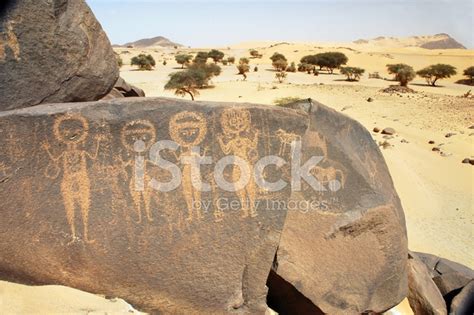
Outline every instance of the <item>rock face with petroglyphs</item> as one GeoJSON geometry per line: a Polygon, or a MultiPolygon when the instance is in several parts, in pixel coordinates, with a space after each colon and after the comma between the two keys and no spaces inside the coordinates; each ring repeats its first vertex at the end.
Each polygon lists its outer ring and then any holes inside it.
{"type": "Polygon", "coordinates": [[[59,0],[47,1],[25,0],[6,0],[0,6],[0,110],[6,110],[53,102],[97,101],[112,89],[119,75],[119,69],[109,40],[84,0],[59,0]]]}
{"type": "Polygon", "coordinates": [[[325,313],[334,314],[363,313],[367,311],[382,312],[399,303],[407,295],[407,239],[404,215],[401,205],[382,155],[367,130],[355,121],[316,102],[310,100],[286,105],[292,108],[301,108],[310,113],[310,127],[302,139],[303,163],[313,156],[321,156],[320,162],[311,171],[318,180],[320,188],[317,192],[303,184],[301,192],[293,192],[292,199],[297,201],[293,207],[300,211],[289,211],[273,268],[277,275],[292,285],[325,313]]]}
{"type": "Polygon", "coordinates": [[[276,251],[287,212],[287,206],[269,210],[268,200],[287,200],[291,193],[289,186],[277,191],[263,189],[259,183],[263,177],[267,182],[289,181],[289,165],[269,165],[263,168],[259,162],[263,156],[275,156],[289,160],[288,140],[302,138],[308,126],[307,114],[302,111],[261,105],[191,102],[173,99],[129,98],[109,101],[42,105],[0,113],[0,171],[0,235],[0,278],[25,283],[60,284],[92,292],[123,298],[141,310],[167,314],[214,313],[263,314],[266,309],[266,282],[276,251]],[[249,178],[245,185],[238,186],[242,173],[236,166],[219,164],[228,155],[245,162],[249,170],[262,176],[249,178]],[[197,172],[188,162],[205,156],[211,158],[197,172]],[[224,189],[219,185],[222,181],[231,187],[224,189]]]}

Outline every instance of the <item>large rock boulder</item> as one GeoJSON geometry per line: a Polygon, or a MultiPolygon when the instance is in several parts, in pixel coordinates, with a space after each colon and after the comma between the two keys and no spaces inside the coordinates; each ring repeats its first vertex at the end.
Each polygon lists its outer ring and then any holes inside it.
{"type": "Polygon", "coordinates": [[[408,299],[411,307],[415,314],[432,314],[443,315],[447,314],[446,304],[438,288],[434,282],[426,265],[414,254],[410,253],[408,261],[408,282],[409,288],[408,299]]]}
{"type": "Polygon", "coordinates": [[[6,110],[53,102],[97,101],[111,90],[119,75],[118,65],[109,40],[84,0],[54,0],[50,1],[24,0],[9,0],[2,4],[0,20],[0,110],[6,110]]]}
{"type": "Polygon", "coordinates": [[[288,160],[287,144],[274,134],[285,131],[301,138],[308,124],[306,112],[262,105],[191,102],[172,99],[127,98],[118,100],[85,103],[42,105],[0,113],[0,176],[0,278],[25,283],[64,285],[88,291],[122,298],[144,311],[168,314],[265,314],[266,284],[287,212],[286,206],[276,211],[267,211],[265,200],[287,200],[290,195],[290,186],[274,193],[260,188],[252,176],[244,186],[221,186],[222,182],[240,182],[241,170],[233,165],[225,167],[217,162],[227,155],[235,155],[231,162],[240,158],[250,170],[264,171],[266,181],[290,180],[286,168],[270,165],[263,169],[257,168],[256,159],[274,154],[288,160]],[[202,165],[200,175],[184,159],[200,156],[212,157],[211,164],[202,165]],[[173,144],[179,146],[161,150],[159,146],[173,144]]]}
{"type": "Polygon", "coordinates": [[[145,92],[141,89],[135,86],[128,83],[121,77],[119,77],[119,78],[115,84],[114,87],[107,95],[102,98],[102,100],[109,100],[117,98],[130,97],[146,97],[145,92]]]}
{"type": "Polygon", "coordinates": [[[450,310],[452,314],[459,315],[470,315],[474,314],[474,280],[471,280],[461,291],[461,292],[454,297],[452,301],[450,310]]]}
{"type": "Polygon", "coordinates": [[[432,279],[446,303],[449,314],[472,314],[474,311],[474,298],[472,294],[474,290],[474,271],[468,267],[453,261],[430,254],[417,252],[413,252],[411,255],[423,262],[429,271],[432,279]]]}
{"type": "Polygon", "coordinates": [[[407,296],[407,240],[404,213],[383,157],[368,131],[357,122],[319,103],[309,100],[286,105],[290,107],[307,110],[310,117],[310,126],[302,139],[302,164],[313,156],[321,156],[321,161],[310,172],[317,181],[312,188],[304,182],[300,192],[292,191],[292,206],[289,211],[273,268],[279,276],[294,287],[325,313],[336,314],[382,312],[396,305],[407,296]]]}

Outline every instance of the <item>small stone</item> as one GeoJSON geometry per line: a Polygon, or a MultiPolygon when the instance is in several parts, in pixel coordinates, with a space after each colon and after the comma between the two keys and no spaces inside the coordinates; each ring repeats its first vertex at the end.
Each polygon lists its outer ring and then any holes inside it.
{"type": "Polygon", "coordinates": [[[470,162],[470,159],[468,158],[466,158],[462,160],[462,163],[467,164],[471,163],[470,162]]]}
{"type": "Polygon", "coordinates": [[[474,125],[472,125],[467,129],[474,129],[474,125]]]}
{"type": "Polygon", "coordinates": [[[373,102],[374,101],[373,98],[369,97],[367,100],[367,102],[373,102]]]}
{"type": "Polygon", "coordinates": [[[373,132],[377,133],[380,132],[380,128],[376,127],[374,127],[373,132]]]}
{"type": "Polygon", "coordinates": [[[474,159],[470,159],[469,162],[471,165],[474,165],[474,159]]]}
{"type": "Polygon", "coordinates": [[[457,134],[455,133],[448,133],[444,136],[447,138],[451,137],[457,134]]]}
{"type": "Polygon", "coordinates": [[[435,141],[431,140],[427,143],[431,144],[435,144],[435,141]]]}
{"type": "Polygon", "coordinates": [[[405,139],[403,139],[399,142],[404,143],[410,143],[405,139]]]}
{"type": "Polygon", "coordinates": [[[434,147],[433,146],[432,151],[436,152],[440,152],[441,151],[439,147],[434,147]]]}
{"type": "Polygon", "coordinates": [[[346,106],[342,108],[341,111],[341,112],[349,109],[353,107],[351,106],[346,106]]]}
{"type": "Polygon", "coordinates": [[[382,134],[391,135],[395,134],[396,133],[395,129],[389,127],[387,128],[386,128],[382,130],[382,134]]]}

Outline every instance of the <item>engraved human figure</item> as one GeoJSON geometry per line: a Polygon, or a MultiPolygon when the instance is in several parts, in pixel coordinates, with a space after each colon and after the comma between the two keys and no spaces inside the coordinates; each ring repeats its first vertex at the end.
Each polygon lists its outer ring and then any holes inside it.
{"type": "Polygon", "coordinates": [[[301,141],[301,136],[297,135],[293,133],[289,133],[282,129],[278,129],[280,130],[277,130],[276,134],[280,141],[280,145],[279,156],[283,156],[286,153],[290,153],[291,151],[291,143],[295,141],[301,141]]]}
{"type": "Polygon", "coordinates": [[[90,206],[90,182],[88,172],[87,159],[95,160],[98,154],[100,145],[100,138],[97,138],[96,148],[92,155],[83,148],[82,148],[88,136],[88,121],[83,117],[76,114],[68,114],[56,118],[53,129],[55,138],[66,145],[66,149],[60,154],[56,156],[51,152],[49,143],[45,142],[43,146],[50,158],[56,163],[63,163],[59,168],[63,170],[63,177],[60,186],[61,193],[63,198],[68,224],[70,225],[73,241],[76,241],[75,214],[78,207],[81,213],[83,226],[83,237],[85,242],[90,243],[94,241],[88,239],[88,222],[90,206]]]}
{"type": "Polygon", "coordinates": [[[132,165],[132,177],[129,183],[129,190],[134,203],[138,218],[137,223],[142,223],[142,204],[148,220],[153,221],[151,206],[152,196],[156,197],[150,184],[151,178],[147,171],[147,166],[149,162],[144,156],[146,151],[148,151],[155,142],[156,138],[156,131],[154,126],[150,121],[144,120],[136,120],[128,123],[122,128],[121,137],[122,144],[127,149],[128,157],[132,154],[136,155],[125,160],[121,158],[122,170],[132,165]]]}
{"type": "MultiPolygon", "coordinates": [[[[201,113],[184,111],[175,115],[170,119],[169,126],[169,131],[171,139],[180,145],[175,158],[183,162],[187,158],[201,158],[200,152],[192,148],[199,146],[204,139],[207,133],[207,122],[201,113]]],[[[187,221],[192,221],[195,215],[198,220],[202,220],[203,216],[201,209],[201,197],[202,183],[199,172],[192,172],[192,165],[189,163],[184,163],[182,171],[182,189],[184,198],[187,205],[188,212],[187,221]]]]}
{"type": "Polygon", "coordinates": [[[5,26],[6,32],[2,33],[0,33],[0,61],[4,61],[6,57],[6,50],[7,46],[12,52],[15,60],[18,61],[20,60],[20,46],[17,37],[14,32],[13,27],[14,21],[10,21],[5,24],[5,26]]]}
{"type": "MultiPolygon", "coordinates": [[[[231,154],[241,158],[247,162],[250,169],[251,175],[248,183],[244,188],[236,192],[240,200],[243,213],[241,217],[253,217],[257,216],[255,205],[257,191],[257,187],[253,177],[255,164],[258,159],[258,151],[257,151],[259,131],[250,132],[251,122],[251,116],[249,111],[245,109],[239,109],[229,108],[224,110],[221,116],[221,123],[223,134],[218,136],[218,141],[222,151],[226,154],[231,154]]],[[[233,182],[237,182],[241,175],[240,168],[233,166],[231,178],[233,182]]]]}

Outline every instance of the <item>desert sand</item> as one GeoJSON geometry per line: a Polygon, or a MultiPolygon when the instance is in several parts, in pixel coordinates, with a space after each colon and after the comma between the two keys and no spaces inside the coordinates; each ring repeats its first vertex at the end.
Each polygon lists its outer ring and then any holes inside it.
{"type": "MultiPolygon", "coordinates": [[[[474,123],[474,100],[460,97],[472,87],[453,83],[462,78],[462,70],[474,64],[474,51],[457,49],[445,50],[430,50],[414,47],[400,47],[385,40],[382,45],[335,43],[296,43],[250,42],[229,47],[177,48],[150,47],[145,49],[115,48],[125,63],[120,74],[126,81],[143,89],[148,97],[160,96],[175,97],[172,91],[163,90],[169,74],[182,68],[173,60],[177,53],[194,53],[215,48],[222,50],[227,56],[249,57],[249,49],[256,49],[264,56],[260,59],[250,59],[250,72],[245,82],[237,73],[235,65],[222,66],[222,74],[213,79],[213,87],[201,90],[196,100],[264,103],[273,106],[275,100],[284,97],[311,98],[344,113],[362,123],[367,129],[393,127],[397,133],[388,139],[379,133],[371,132],[376,143],[387,141],[391,146],[382,149],[405,212],[410,249],[434,254],[462,263],[474,269],[474,249],[472,243],[474,227],[474,166],[460,163],[465,158],[474,158],[474,129],[469,129],[474,123]],[[346,82],[344,76],[338,74],[330,75],[322,73],[318,76],[301,73],[289,73],[284,84],[276,81],[269,57],[275,52],[284,54],[290,62],[298,63],[302,56],[327,51],[341,51],[349,57],[348,65],[365,68],[366,72],[359,82],[346,82]],[[438,82],[439,87],[427,87],[423,79],[417,77],[409,86],[418,93],[412,94],[390,94],[379,92],[383,88],[396,83],[382,79],[369,79],[367,74],[377,71],[384,78],[391,78],[384,68],[387,63],[406,63],[418,70],[433,63],[446,63],[457,67],[458,75],[438,82]],[[152,54],[158,64],[153,71],[139,71],[130,65],[130,59],[140,53],[152,54]],[[252,72],[255,65],[259,67],[259,72],[252,72]],[[441,151],[432,151],[432,147],[438,147],[441,151]],[[455,133],[450,137],[444,137],[449,133],[455,133]],[[369,96],[374,101],[368,102],[369,96]],[[165,59],[168,65],[162,64],[165,59]]],[[[115,302],[75,290],[58,287],[29,288],[0,281],[0,308],[6,310],[7,314],[23,314],[32,312],[82,314],[127,313],[131,307],[122,301],[115,302]]],[[[406,299],[400,306],[389,314],[412,314],[406,299]]]]}

